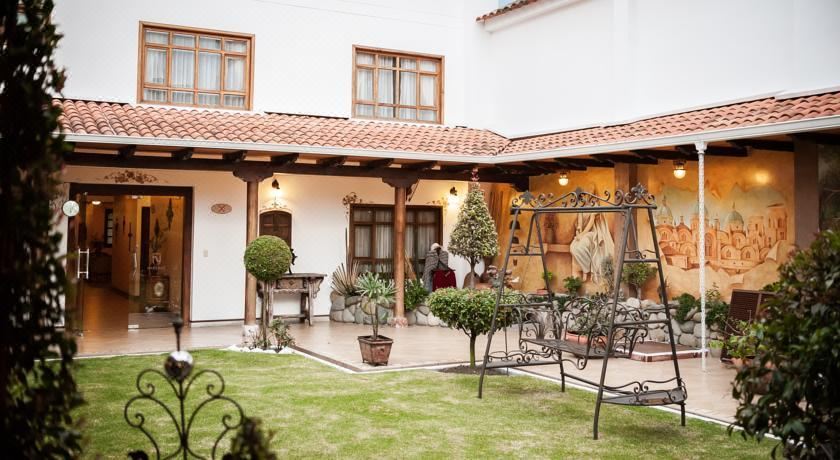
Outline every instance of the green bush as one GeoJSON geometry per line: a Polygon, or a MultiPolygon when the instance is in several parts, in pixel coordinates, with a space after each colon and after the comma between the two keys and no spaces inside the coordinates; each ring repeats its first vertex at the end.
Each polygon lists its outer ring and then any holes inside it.
{"type": "Polygon", "coordinates": [[[257,238],[247,245],[244,257],[245,269],[258,280],[266,282],[277,280],[288,271],[291,263],[291,252],[285,241],[275,236],[265,235],[257,238]]]}
{"type": "MultiPolygon", "coordinates": [[[[706,291],[706,324],[710,327],[715,324],[722,331],[728,318],[729,304],[723,300],[720,292],[716,285],[712,288],[706,291]]],[[[678,302],[678,306],[674,318],[681,323],[691,319],[686,315],[694,309],[700,312],[701,306],[700,300],[688,293],[684,293],[673,299],[678,302]]]]}
{"type": "Polygon", "coordinates": [[[583,282],[581,278],[574,276],[570,276],[563,279],[564,287],[568,293],[573,295],[578,293],[583,286],[583,282]]]}
{"type": "Polygon", "coordinates": [[[424,286],[422,280],[406,280],[404,294],[404,304],[406,311],[411,311],[421,304],[428,297],[429,293],[424,286]]]}
{"type": "Polygon", "coordinates": [[[682,323],[689,319],[687,316],[690,311],[695,308],[699,310],[700,306],[699,300],[690,294],[684,293],[679,296],[674,298],[678,304],[674,317],[677,321],[682,323]]]}
{"type": "Polygon", "coordinates": [[[636,292],[636,297],[641,298],[642,295],[641,288],[657,271],[655,267],[646,263],[631,263],[623,265],[621,281],[633,287],[636,292]]]}
{"type": "Polygon", "coordinates": [[[766,302],[758,321],[762,329],[758,342],[756,358],[738,370],[733,387],[733,396],[740,402],[734,419],[743,429],[742,435],[760,439],[769,433],[782,440],[774,451],[781,449],[785,457],[802,458],[835,458],[840,455],[840,342],[840,234],[833,231],[823,231],[808,250],[801,252],[780,268],[780,282],[773,298],[766,302]]]}
{"type": "MultiPolygon", "coordinates": [[[[430,294],[427,302],[431,312],[443,321],[451,328],[461,330],[470,338],[470,367],[475,369],[475,343],[477,337],[490,331],[497,294],[495,290],[482,290],[445,288],[437,290],[430,294]]],[[[511,291],[504,294],[502,303],[514,303],[520,294],[511,291]]],[[[511,316],[501,312],[497,318],[497,328],[508,324],[511,316]]]]}

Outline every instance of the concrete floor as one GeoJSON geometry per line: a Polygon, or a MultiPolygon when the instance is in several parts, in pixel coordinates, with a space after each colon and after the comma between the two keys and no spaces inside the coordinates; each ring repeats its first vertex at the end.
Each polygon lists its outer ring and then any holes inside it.
{"type": "MultiPolygon", "coordinates": [[[[361,362],[357,336],[370,334],[370,326],[319,321],[311,327],[295,323],[290,328],[300,350],[355,371],[390,370],[466,362],[469,357],[469,340],[463,333],[445,328],[418,326],[400,329],[382,327],[379,333],[395,339],[388,367],[375,368],[361,362]]],[[[688,391],[687,407],[690,412],[728,422],[732,420],[736,405],[730,394],[735,371],[714,359],[708,358],[706,372],[701,369],[701,359],[680,359],[680,369],[688,391]]],[[[171,351],[175,346],[174,334],[170,328],[156,329],[93,331],[78,339],[80,355],[86,356],[171,351]]],[[[664,380],[673,377],[673,365],[671,361],[655,362],[643,362],[624,359],[614,359],[609,362],[607,384],[615,384],[638,380],[664,380]]],[[[228,347],[241,341],[241,326],[235,325],[185,328],[182,335],[182,347],[188,349],[228,347]]],[[[567,364],[566,373],[597,381],[602,367],[602,361],[591,361],[584,370],[579,371],[567,364]]],[[[559,367],[555,365],[522,368],[532,373],[552,378],[559,378],[559,367]]],[[[480,360],[486,343],[484,336],[478,340],[477,351],[480,360]]],[[[504,346],[503,337],[496,336],[493,349],[504,346]]],[[[492,393],[487,393],[484,397],[493,398],[492,393]]],[[[509,344],[514,345],[511,334],[509,344]]]]}

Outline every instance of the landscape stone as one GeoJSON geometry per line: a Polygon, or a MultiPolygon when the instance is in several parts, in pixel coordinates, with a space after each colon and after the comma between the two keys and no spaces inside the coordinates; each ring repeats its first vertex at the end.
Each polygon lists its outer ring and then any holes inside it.
{"type": "Polygon", "coordinates": [[[428,316],[428,325],[431,326],[438,326],[440,323],[440,319],[435,316],[435,315],[430,313],[428,316]]]}
{"type": "Polygon", "coordinates": [[[355,314],[351,311],[348,309],[344,309],[342,313],[340,321],[347,323],[351,323],[355,322],[355,314]]]}
{"type": "Polygon", "coordinates": [[[363,322],[364,315],[361,309],[356,309],[354,313],[354,322],[357,324],[362,324],[363,322]]]}
{"type": "Polygon", "coordinates": [[[349,306],[349,305],[353,305],[357,304],[361,302],[362,298],[361,296],[351,296],[345,298],[345,304],[349,306]]]}
{"type": "MultiPolygon", "coordinates": [[[[701,337],[702,327],[702,326],[700,323],[696,324],[693,333],[693,335],[698,338],[701,337]]],[[[707,327],[706,332],[706,338],[710,337],[710,332],[707,327]]]]}
{"type": "Polygon", "coordinates": [[[342,315],[344,310],[334,310],[330,312],[330,317],[332,321],[341,322],[342,320],[342,315]]]}
{"type": "Polygon", "coordinates": [[[641,303],[639,299],[637,298],[631,297],[626,300],[626,302],[627,306],[633,308],[641,308],[641,303]]]}
{"type": "Polygon", "coordinates": [[[649,331],[648,340],[655,342],[661,342],[666,341],[666,336],[667,336],[666,332],[662,329],[653,329],[649,331]]]}
{"type": "Polygon", "coordinates": [[[696,312],[691,318],[692,321],[699,322],[702,320],[702,315],[700,312],[696,312]]]}
{"type": "Polygon", "coordinates": [[[425,305],[421,305],[417,307],[417,310],[424,315],[429,315],[430,311],[429,307],[425,305]]]}
{"type": "Polygon", "coordinates": [[[671,327],[675,332],[675,334],[681,332],[680,324],[674,319],[672,317],[671,322],[671,327]]]}
{"type": "Polygon", "coordinates": [[[679,325],[680,330],[684,333],[692,333],[694,330],[695,322],[693,321],[687,321],[679,325]]]}
{"type": "Polygon", "coordinates": [[[681,335],[678,342],[679,344],[691,347],[696,347],[697,343],[696,339],[693,335],[689,334],[685,334],[681,335]]]}
{"type": "Polygon", "coordinates": [[[339,297],[334,299],[333,298],[331,305],[331,311],[334,311],[341,310],[345,309],[346,305],[343,297],[339,297]]]}
{"type": "Polygon", "coordinates": [[[428,317],[420,312],[418,312],[420,311],[416,312],[416,323],[417,325],[428,326],[428,317]]]}
{"type": "Polygon", "coordinates": [[[416,315],[414,311],[410,311],[406,313],[406,317],[407,323],[410,326],[415,325],[417,320],[416,319],[416,315]]]}

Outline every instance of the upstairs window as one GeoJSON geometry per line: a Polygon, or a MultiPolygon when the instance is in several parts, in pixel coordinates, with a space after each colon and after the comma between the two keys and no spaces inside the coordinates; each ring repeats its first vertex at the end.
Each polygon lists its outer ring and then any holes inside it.
{"type": "Polygon", "coordinates": [[[357,117],[419,122],[442,123],[442,83],[443,59],[439,57],[385,51],[361,48],[354,48],[354,75],[353,114],[357,117]]]}
{"type": "Polygon", "coordinates": [[[140,47],[139,101],[149,103],[232,109],[250,109],[251,91],[253,36],[147,24],[141,24],[140,47]]]}

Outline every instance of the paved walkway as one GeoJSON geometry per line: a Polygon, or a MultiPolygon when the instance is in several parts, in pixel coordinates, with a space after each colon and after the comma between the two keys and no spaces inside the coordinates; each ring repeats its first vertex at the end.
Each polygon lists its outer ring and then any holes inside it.
{"type": "MultiPolygon", "coordinates": [[[[297,324],[291,325],[291,332],[301,350],[351,370],[364,372],[401,369],[467,362],[469,355],[469,340],[462,332],[443,328],[418,326],[401,329],[382,327],[381,333],[395,340],[388,368],[375,368],[361,362],[357,336],[370,334],[370,326],[323,322],[314,322],[313,327],[297,324]]],[[[735,372],[715,359],[708,359],[706,372],[701,371],[701,359],[682,359],[679,365],[689,393],[687,405],[689,412],[725,421],[731,421],[737,404],[730,396],[732,380],[735,372]]],[[[172,351],[175,345],[172,330],[168,328],[127,331],[91,332],[78,340],[80,354],[87,356],[172,351]]],[[[607,383],[614,384],[635,380],[664,380],[673,377],[673,364],[669,361],[648,363],[615,358],[609,362],[607,383]]],[[[185,327],[182,337],[182,347],[189,349],[227,347],[240,341],[241,326],[185,327]]],[[[567,365],[566,372],[597,381],[601,370],[601,361],[591,361],[585,370],[578,371],[567,365]]],[[[559,369],[556,365],[522,368],[528,372],[552,378],[559,378],[559,369]]],[[[483,356],[485,342],[483,336],[477,343],[477,356],[483,356]]],[[[494,348],[504,346],[503,337],[494,338],[494,348]]],[[[484,397],[493,397],[491,392],[484,397]]]]}

